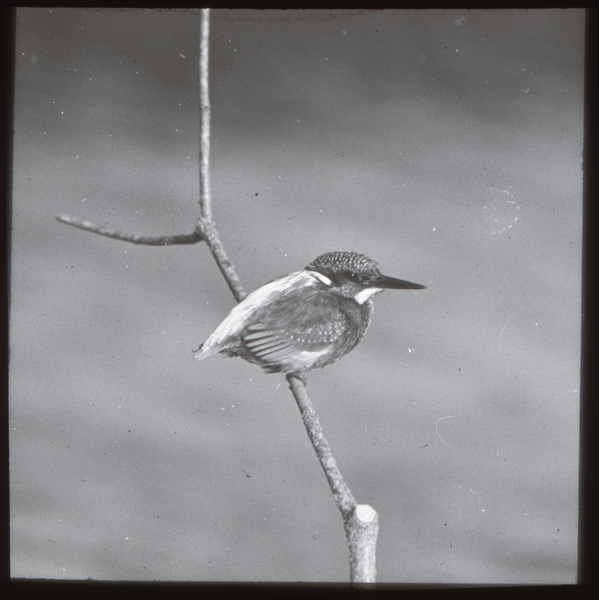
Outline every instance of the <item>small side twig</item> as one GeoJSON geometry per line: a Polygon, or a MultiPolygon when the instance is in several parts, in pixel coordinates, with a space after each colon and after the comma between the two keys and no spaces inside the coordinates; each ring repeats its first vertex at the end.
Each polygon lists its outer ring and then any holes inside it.
{"type": "Polygon", "coordinates": [[[83,221],[73,217],[63,215],[55,217],[58,221],[77,228],[104,236],[122,241],[126,241],[134,244],[154,246],[195,244],[205,240],[198,228],[191,234],[182,234],[171,236],[148,236],[137,234],[132,234],[121,232],[117,230],[104,228],[88,221],[83,221]]]}

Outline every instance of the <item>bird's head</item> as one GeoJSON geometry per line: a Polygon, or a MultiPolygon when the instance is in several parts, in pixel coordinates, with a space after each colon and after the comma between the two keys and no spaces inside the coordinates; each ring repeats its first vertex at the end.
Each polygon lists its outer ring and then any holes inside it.
{"type": "Polygon", "coordinates": [[[385,289],[424,289],[425,286],[407,281],[383,275],[377,262],[361,254],[353,252],[329,252],[319,256],[304,269],[313,272],[315,277],[330,288],[331,292],[353,299],[361,305],[373,295],[385,289]]]}

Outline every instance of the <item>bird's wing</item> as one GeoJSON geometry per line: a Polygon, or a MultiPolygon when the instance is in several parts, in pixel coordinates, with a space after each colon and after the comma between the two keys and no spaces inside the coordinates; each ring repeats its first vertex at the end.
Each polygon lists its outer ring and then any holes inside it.
{"type": "Polygon", "coordinates": [[[292,355],[298,350],[297,346],[293,339],[283,331],[273,331],[267,328],[263,323],[259,322],[247,327],[242,336],[242,340],[244,348],[261,361],[265,361],[271,363],[277,362],[292,355]]]}
{"type": "Polygon", "coordinates": [[[259,321],[246,327],[241,337],[244,348],[259,360],[274,363],[287,358],[297,352],[319,352],[331,344],[338,342],[343,336],[342,346],[351,345],[355,342],[352,325],[353,319],[359,319],[359,315],[340,308],[334,300],[323,294],[319,294],[305,298],[290,297],[279,304],[259,321]]]}

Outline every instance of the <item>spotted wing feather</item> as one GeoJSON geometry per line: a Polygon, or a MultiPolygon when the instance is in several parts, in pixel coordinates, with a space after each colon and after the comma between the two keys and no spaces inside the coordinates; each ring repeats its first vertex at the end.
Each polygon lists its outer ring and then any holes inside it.
{"type": "Polygon", "coordinates": [[[246,327],[241,336],[241,345],[238,349],[238,354],[272,372],[285,369],[300,353],[304,362],[315,362],[311,369],[333,362],[351,350],[362,339],[362,309],[353,302],[332,298],[327,294],[315,293],[307,297],[298,298],[291,294],[263,316],[261,320],[246,327]],[[326,354],[333,344],[337,347],[335,354],[326,354]]]}

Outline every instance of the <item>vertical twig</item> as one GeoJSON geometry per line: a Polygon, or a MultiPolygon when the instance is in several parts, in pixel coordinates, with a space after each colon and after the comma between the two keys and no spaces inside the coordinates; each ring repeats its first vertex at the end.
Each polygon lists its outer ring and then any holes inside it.
{"type": "Polygon", "coordinates": [[[201,9],[200,43],[199,78],[200,112],[200,203],[201,217],[207,221],[212,221],[212,212],[209,175],[210,153],[210,110],[209,87],[209,41],[210,9],[201,9]]]}
{"type": "Polygon", "coordinates": [[[237,302],[243,300],[247,295],[237,274],[224,249],[213,220],[209,176],[210,152],[210,111],[209,88],[209,31],[210,9],[201,9],[200,38],[199,81],[200,117],[200,213],[196,229],[206,242],[217,264],[237,302]]]}

